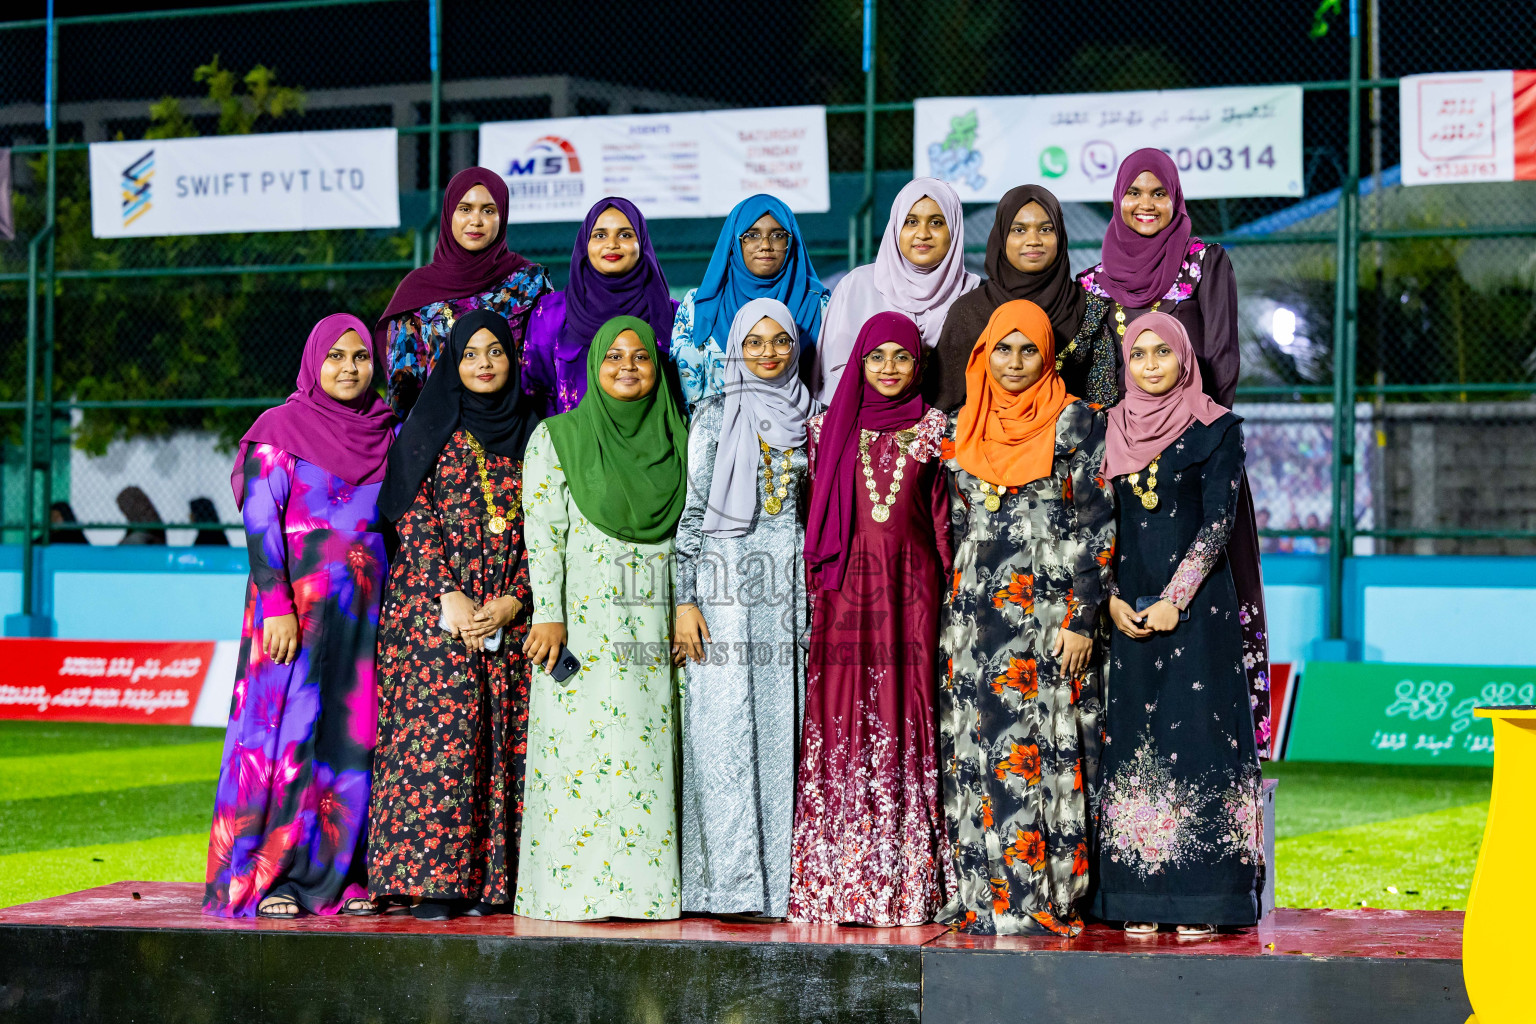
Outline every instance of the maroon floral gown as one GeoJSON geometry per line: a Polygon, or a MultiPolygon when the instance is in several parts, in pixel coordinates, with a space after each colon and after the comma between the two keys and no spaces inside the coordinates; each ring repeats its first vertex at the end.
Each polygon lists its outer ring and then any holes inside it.
{"type": "Polygon", "coordinates": [[[486,529],[486,504],[473,454],[462,429],[453,436],[398,527],[401,547],[391,572],[379,627],[380,717],[372,799],[368,873],[370,895],[511,903],[515,888],[515,865],[520,833],[528,703],[528,668],[521,647],[528,628],[526,611],[506,630],[498,651],[474,653],[439,629],[439,595],[459,589],[478,603],[511,593],[527,608],[531,600],[521,511],[521,464],[491,452],[485,456],[497,508],[509,519],[506,531],[498,535],[486,529]]]}
{"type": "MultiPolygon", "coordinates": [[[[789,919],[803,922],[899,925],[926,923],[945,900],[949,862],[938,792],[935,725],[939,609],[944,576],[950,565],[947,478],[939,453],[946,422],[943,413],[931,410],[912,432],[879,433],[870,441],[871,468],[881,504],[890,492],[900,436],[910,444],[903,479],[887,521],[875,522],[863,472],[858,475],[857,512],[843,589],[815,594],[793,842],[789,919]]],[[[822,418],[809,420],[810,474],[813,482],[822,418]]]]}

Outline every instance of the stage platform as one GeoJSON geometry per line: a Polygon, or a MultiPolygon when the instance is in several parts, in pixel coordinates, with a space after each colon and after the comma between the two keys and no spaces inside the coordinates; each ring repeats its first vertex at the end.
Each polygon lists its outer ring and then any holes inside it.
{"type": "Polygon", "coordinates": [[[967,937],[933,926],[886,929],[743,923],[699,917],[660,923],[562,924],[505,916],[426,924],[405,915],[230,922],[200,915],[200,884],[124,882],[0,911],[0,1020],[6,1024],[198,1022],[239,1024],[577,1022],[581,1024],[775,1024],[855,1022],[1110,1024],[1463,1024],[1471,1011],[1463,986],[1460,959],[1461,913],[1375,910],[1277,910],[1255,929],[1203,939],[1133,938],[1097,925],[1073,940],[967,937]]]}

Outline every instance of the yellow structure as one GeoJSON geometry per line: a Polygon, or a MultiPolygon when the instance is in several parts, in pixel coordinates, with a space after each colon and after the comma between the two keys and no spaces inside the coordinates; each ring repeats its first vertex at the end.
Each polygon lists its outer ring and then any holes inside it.
{"type": "Polygon", "coordinates": [[[1467,1024],[1527,1024],[1536,1018],[1536,1010],[1526,973],[1536,961],[1536,932],[1532,928],[1536,907],[1531,880],[1532,851],[1536,851],[1536,726],[1536,707],[1476,708],[1475,714],[1492,720],[1495,760],[1488,819],[1465,914],[1463,938],[1463,972],[1467,992],[1475,1013],[1467,1024]]]}

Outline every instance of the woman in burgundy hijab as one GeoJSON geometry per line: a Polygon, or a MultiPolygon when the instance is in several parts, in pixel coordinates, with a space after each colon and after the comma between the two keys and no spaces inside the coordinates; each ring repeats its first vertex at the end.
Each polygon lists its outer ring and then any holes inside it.
{"type": "Polygon", "coordinates": [[[539,297],[551,288],[546,268],[508,250],[506,243],[507,185],[497,173],[484,167],[472,167],[455,174],[445,189],[437,240],[432,262],[407,274],[375,325],[375,337],[388,354],[387,398],[391,407],[402,419],[409,413],[457,318],[474,309],[487,308],[506,318],[520,357],[529,317],[539,297]]]}
{"type": "MultiPolygon", "coordinates": [[[[1131,153],[1120,166],[1115,185],[1115,211],[1104,237],[1103,262],[1079,275],[1078,281],[1089,293],[1110,301],[1111,308],[1095,341],[1093,359],[1115,358],[1114,402],[1125,396],[1125,367],[1121,348],[1127,324],[1148,311],[1173,315],[1187,333],[1203,382],[1203,391],[1218,404],[1231,409],[1240,372],[1236,283],[1229,257],[1219,244],[1207,244],[1193,234],[1176,166],[1161,150],[1148,148],[1131,153]]],[[[1261,757],[1267,757],[1270,732],[1268,639],[1258,541],[1246,472],[1241,477],[1235,527],[1228,548],[1245,634],[1245,664],[1261,757]]],[[[1109,393],[1089,395],[1092,400],[1110,406],[1109,393]]]]}

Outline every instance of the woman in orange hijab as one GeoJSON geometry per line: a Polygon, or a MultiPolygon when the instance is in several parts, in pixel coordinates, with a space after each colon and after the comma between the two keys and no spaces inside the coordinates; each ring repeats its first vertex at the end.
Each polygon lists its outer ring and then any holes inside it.
{"type": "Polygon", "coordinates": [[[951,526],[956,546],[950,593],[942,624],[941,645],[948,662],[939,697],[939,746],[945,818],[959,886],[937,920],[977,934],[1076,934],[1082,925],[1078,907],[1087,893],[1090,852],[1088,789],[1097,768],[1101,706],[1100,605],[1107,599],[1115,534],[1113,492],[1100,473],[1105,449],[1105,417],[1094,407],[1068,393],[1055,368],[1055,341],[1047,314],[1031,301],[1014,300],[997,307],[971,353],[966,371],[967,399],[955,416],[949,464],[953,479],[951,526]]]}

